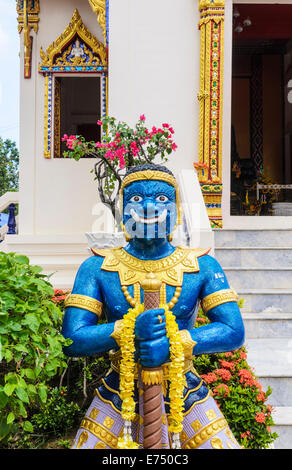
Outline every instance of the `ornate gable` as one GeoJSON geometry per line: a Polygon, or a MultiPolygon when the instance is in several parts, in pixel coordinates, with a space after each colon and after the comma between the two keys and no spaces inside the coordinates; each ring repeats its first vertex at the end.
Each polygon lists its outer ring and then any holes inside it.
{"type": "Polygon", "coordinates": [[[105,47],[87,28],[83,23],[82,18],[76,8],[69,24],[64,31],[47,49],[46,54],[41,47],[40,54],[42,61],[38,68],[41,73],[56,72],[93,72],[104,71],[107,66],[107,52],[105,47]]]}

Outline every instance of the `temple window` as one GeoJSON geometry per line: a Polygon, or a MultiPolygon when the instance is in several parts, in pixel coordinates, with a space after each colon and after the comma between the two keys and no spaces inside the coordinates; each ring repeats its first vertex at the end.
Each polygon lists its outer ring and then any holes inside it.
{"type": "Polygon", "coordinates": [[[45,89],[44,124],[44,158],[51,158],[52,154],[57,158],[61,157],[65,149],[62,142],[63,134],[81,135],[88,140],[100,140],[100,129],[96,121],[107,114],[107,51],[105,46],[94,36],[90,32],[83,23],[79,13],[76,8],[69,24],[64,31],[47,49],[46,54],[41,47],[40,53],[42,61],[39,66],[39,72],[44,75],[45,89]]]}
{"type": "Polygon", "coordinates": [[[62,157],[63,153],[66,149],[65,143],[61,141],[64,134],[73,135],[81,135],[88,141],[99,141],[101,137],[100,130],[100,126],[97,126],[97,121],[101,116],[101,81],[100,77],[76,76],[62,76],[55,77],[54,88],[54,158],[62,157]]]}

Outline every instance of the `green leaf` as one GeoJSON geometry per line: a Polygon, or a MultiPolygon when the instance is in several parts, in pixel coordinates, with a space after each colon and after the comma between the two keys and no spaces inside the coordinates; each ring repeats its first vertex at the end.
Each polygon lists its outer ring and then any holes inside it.
{"type": "Polygon", "coordinates": [[[14,346],[14,348],[16,351],[28,353],[29,352],[26,346],[22,344],[18,344],[14,346]]]}
{"type": "Polygon", "coordinates": [[[34,314],[27,314],[23,322],[25,324],[35,333],[37,332],[40,324],[40,321],[38,317],[34,314]]]}
{"type": "Polygon", "coordinates": [[[25,421],[23,427],[24,431],[29,432],[33,432],[34,429],[32,423],[29,421],[25,421]]]}
{"type": "Polygon", "coordinates": [[[17,384],[8,383],[6,384],[5,385],[3,389],[4,393],[8,396],[11,396],[15,389],[16,385],[17,384]]]}
{"type": "Polygon", "coordinates": [[[15,390],[18,397],[18,398],[24,402],[29,404],[29,398],[26,391],[22,388],[21,387],[17,387],[16,390],[15,390]]]}
{"type": "Polygon", "coordinates": [[[13,412],[10,412],[7,418],[7,423],[8,425],[12,423],[15,419],[15,416],[13,412]]]}
{"type": "Polygon", "coordinates": [[[9,400],[8,396],[2,391],[0,393],[0,409],[4,408],[8,402],[9,400]]]}
{"type": "Polygon", "coordinates": [[[28,379],[35,380],[36,377],[34,371],[32,369],[28,368],[22,370],[22,374],[26,376],[28,379]]]}
{"type": "Polygon", "coordinates": [[[39,392],[38,390],[39,396],[40,398],[43,403],[46,403],[47,399],[47,387],[43,385],[44,386],[39,386],[39,392]]]}
{"type": "Polygon", "coordinates": [[[13,355],[11,351],[9,349],[5,349],[3,355],[6,360],[8,363],[13,359],[13,355]]]}
{"type": "Polygon", "coordinates": [[[16,260],[19,264],[23,264],[28,265],[29,263],[29,258],[23,255],[16,255],[15,258],[15,262],[16,260]]]}
{"type": "Polygon", "coordinates": [[[27,413],[22,401],[20,400],[17,401],[19,409],[19,413],[22,417],[26,418],[27,417],[27,413]]]}

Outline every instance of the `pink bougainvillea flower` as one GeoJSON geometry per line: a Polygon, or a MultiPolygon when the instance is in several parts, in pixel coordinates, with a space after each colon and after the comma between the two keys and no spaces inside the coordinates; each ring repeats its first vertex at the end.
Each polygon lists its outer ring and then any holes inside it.
{"type": "Polygon", "coordinates": [[[142,114],[140,117],[140,121],[145,121],[146,119],[145,114],[142,114]]]}
{"type": "Polygon", "coordinates": [[[62,138],[63,143],[65,141],[67,141],[68,137],[67,133],[66,135],[65,133],[63,137],[62,138]]]}
{"type": "Polygon", "coordinates": [[[176,144],[174,142],[171,147],[172,150],[174,151],[178,148],[176,144]]]}
{"type": "Polygon", "coordinates": [[[98,123],[96,124],[101,126],[103,124],[102,121],[98,120],[97,122],[98,123]]]}

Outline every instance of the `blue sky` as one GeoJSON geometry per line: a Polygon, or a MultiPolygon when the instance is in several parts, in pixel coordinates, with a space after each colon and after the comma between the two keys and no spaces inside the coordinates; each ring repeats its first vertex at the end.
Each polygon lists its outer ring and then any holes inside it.
{"type": "Polygon", "coordinates": [[[17,26],[16,0],[0,0],[0,90],[0,136],[4,139],[10,139],[16,141],[17,145],[19,144],[19,38],[17,26]]]}

